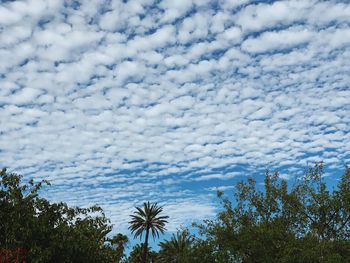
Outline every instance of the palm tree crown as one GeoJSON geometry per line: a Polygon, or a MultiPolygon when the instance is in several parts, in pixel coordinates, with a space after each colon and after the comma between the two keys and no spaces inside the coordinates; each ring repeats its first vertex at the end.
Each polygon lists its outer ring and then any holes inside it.
{"type": "Polygon", "coordinates": [[[145,232],[145,238],[143,256],[143,262],[147,262],[146,261],[148,242],[149,232],[151,232],[153,238],[159,237],[159,232],[163,234],[165,230],[165,224],[169,221],[165,220],[169,217],[167,216],[160,216],[164,208],[155,203],[152,204],[149,202],[143,204],[143,208],[137,207],[133,215],[130,215],[131,219],[129,228],[134,235],[135,238],[138,237],[142,238],[143,233],[145,232]]]}
{"type": "Polygon", "coordinates": [[[184,230],[180,231],[176,232],[178,233],[172,235],[171,239],[160,243],[160,247],[159,256],[160,262],[173,263],[181,263],[188,262],[188,254],[191,248],[192,243],[193,241],[193,237],[189,235],[189,234],[188,230],[184,230]]]}

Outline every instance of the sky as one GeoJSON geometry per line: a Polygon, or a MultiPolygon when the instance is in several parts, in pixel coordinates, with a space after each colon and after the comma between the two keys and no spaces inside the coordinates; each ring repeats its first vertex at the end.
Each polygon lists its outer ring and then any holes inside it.
{"type": "Polygon", "coordinates": [[[339,173],[350,160],[350,4],[348,0],[334,1],[178,0],[117,0],[105,1],[41,0],[7,1],[1,0],[0,5],[0,166],[37,180],[46,179],[53,184],[42,193],[52,201],[64,201],[71,205],[87,206],[97,204],[103,207],[115,226],[115,231],[127,233],[129,214],[145,201],[158,202],[170,217],[167,227],[171,232],[181,225],[188,226],[192,221],[212,217],[217,210],[216,190],[233,191],[234,182],[247,176],[261,177],[266,169],[282,171],[280,177],[289,180],[301,175],[307,166],[322,160],[332,172],[339,173]]]}

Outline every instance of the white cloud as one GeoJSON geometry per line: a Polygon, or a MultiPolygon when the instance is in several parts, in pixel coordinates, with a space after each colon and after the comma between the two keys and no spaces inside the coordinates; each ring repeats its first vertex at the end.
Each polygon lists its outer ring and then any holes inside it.
{"type": "Polygon", "coordinates": [[[10,97],[9,101],[13,103],[14,104],[20,105],[23,104],[31,104],[35,103],[35,99],[43,92],[41,90],[35,89],[28,87],[20,90],[10,97]]]}
{"type": "Polygon", "coordinates": [[[280,31],[264,32],[259,36],[255,38],[250,38],[246,40],[242,43],[242,49],[249,52],[254,53],[259,53],[263,52],[281,50],[294,47],[298,45],[307,43],[311,40],[313,36],[313,32],[311,32],[307,29],[303,28],[293,28],[289,29],[280,31]]]}
{"type": "Polygon", "coordinates": [[[276,26],[280,25],[278,24],[288,25],[294,22],[302,21],[307,18],[308,13],[312,8],[316,1],[313,0],[309,1],[296,1],[293,0],[289,1],[277,1],[270,4],[266,4],[262,3],[254,5],[250,5],[240,11],[235,17],[238,25],[242,27],[244,31],[258,31],[276,26]]]}
{"type": "Polygon", "coordinates": [[[21,14],[20,14],[8,9],[6,6],[0,6],[0,23],[4,25],[11,24],[20,21],[21,17],[21,14]]]}
{"type": "Polygon", "coordinates": [[[225,40],[235,43],[239,42],[239,41],[241,37],[241,30],[239,28],[235,27],[231,27],[231,28],[226,29],[219,37],[224,39],[225,40]]]}
{"type": "Polygon", "coordinates": [[[175,30],[173,26],[168,25],[158,29],[157,31],[150,35],[142,37],[137,37],[128,43],[128,48],[135,49],[140,51],[154,49],[160,48],[167,44],[174,42],[175,38],[175,30]]]}
{"type": "Polygon", "coordinates": [[[210,191],[216,191],[214,192],[221,191],[227,191],[235,189],[235,186],[230,186],[232,185],[226,186],[228,185],[223,185],[225,186],[210,187],[206,189],[210,191]]]}
{"type": "Polygon", "coordinates": [[[184,14],[185,16],[186,12],[190,10],[190,9],[193,5],[193,1],[191,0],[180,0],[176,1],[168,0],[165,0],[161,1],[160,6],[164,11],[164,13],[162,17],[162,21],[166,22],[170,22],[174,20],[174,19],[181,18],[184,14]]]}

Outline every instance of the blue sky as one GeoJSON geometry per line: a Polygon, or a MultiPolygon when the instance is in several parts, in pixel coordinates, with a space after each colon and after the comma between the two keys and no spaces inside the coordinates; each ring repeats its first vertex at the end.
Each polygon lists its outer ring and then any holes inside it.
{"type": "Polygon", "coordinates": [[[63,200],[72,205],[86,206],[97,203],[102,206],[115,225],[115,230],[127,233],[127,223],[134,206],[146,201],[159,202],[170,217],[168,228],[171,232],[181,225],[213,216],[216,210],[215,189],[232,190],[233,183],[247,175],[261,177],[265,169],[281,170],[281,177],[289,179],[300,176],[306,166],[322,159],[330,170],[339,173],[350,160],[350,1],[289,1],[209,0],[69,1],[28,0],[24,1],[0,1],[0,165],[38,180],[47,178],[53,184],[44,194],[53,201],[63,200]]]}

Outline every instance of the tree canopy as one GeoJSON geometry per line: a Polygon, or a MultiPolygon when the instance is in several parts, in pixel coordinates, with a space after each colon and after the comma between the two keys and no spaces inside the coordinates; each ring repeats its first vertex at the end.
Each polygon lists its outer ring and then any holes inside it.
{"type": "Polygon", "coordinates": [[[323,162],[309,169],[307,173],[293,185],[288,185],[287,181],[279,179],[279,173],[265,173],[264,190],[258,190],[254,178],[250,178],[236,185],[235,198],[234,203],[220,192],[218,194],[222,201],[223,209],[214,220],[207,220],[202,224],[198,226],[205,239],[198,242],[199,249],[207,248],[205,258],[209,258],[215,262],[346,262],[350,261],[350,169],[346,168],[344,173],[335,189],[329,190],[324,180],[323,162]]]}
{"type": "Polygon", "coordinates": [[[7,173],[6,169],[0,170],[0,247],[5,250],[9,251],[14,250],[19,248],[25,251],[28,262],[99,262],[115,262],[120,260],[123,256],[123,252],[113,246],[117,238],[107,238],[112,229],[109,219],[105,215],[100,207],[95,206],[88,208],[69,207],[66,203],[52,203],[44,198],[40,197],[38,192],[44,184],[49,184],[45,181],[36,183],[32,180],[25,184],[22,183],[22,176],[12,173],[7,173]]]}
{"type": "Polygon", "coordinates": [[[137,237],[142,238],[143,233],[145,233],[145,238],[144,247],[142,255],[142,263],[146,263],[147,260],[148,242],[150,232],[153,238],[159,237],[159,232],[164,234],[165,229],[165,225],[167,222],[168,216],[164,216],[160,215],[164,209],[156,203],[152,204],[149,202],[145,202],[142,208],[136,206],[136,210],[132,216],[131,214],[131,221],[129,222],[130,226],[129,228],[136,238],[137,237]]]}
{"type": "Polygon", "coordinates": [[[53,203],[39,196],[39,190],[49,182],[43,181],[35,184],[31,179],[26,183],[22,183],[22,176],[8,172],[4,168],[0,173],[0,248],[4,251],[12,251],[19,250],[26,255],[28,262],[122,262],[126,263],[151,262],[211,263],[248,262],[350,262],[350,169],[346,168],[336,185],[330,189],[326,184],[323,163],[318,163],[294,182],[281,179],[278,173],[266,172],[262,188],[252,176],[236,184],[232,197],[219,191],[217,196],[221,202],[220,212],[213,218],[194,225],[198,230],[198,234],[194,235],[187,229],[181,229],[168,240],[160,241],[158,253],[148,247],[148,234],[155,237],[164,232],[168,217],[163,214],[162,207],[148,202],[142,207],[137,207],[130,221],[130,230],[137,238],[145,234],[145,242],[134,246],[128,256],[124,254],[129,239],[121,233],[111,237],[112,225],[99,206],[86,208],[70,207],[64,203],[53,203]]]}

